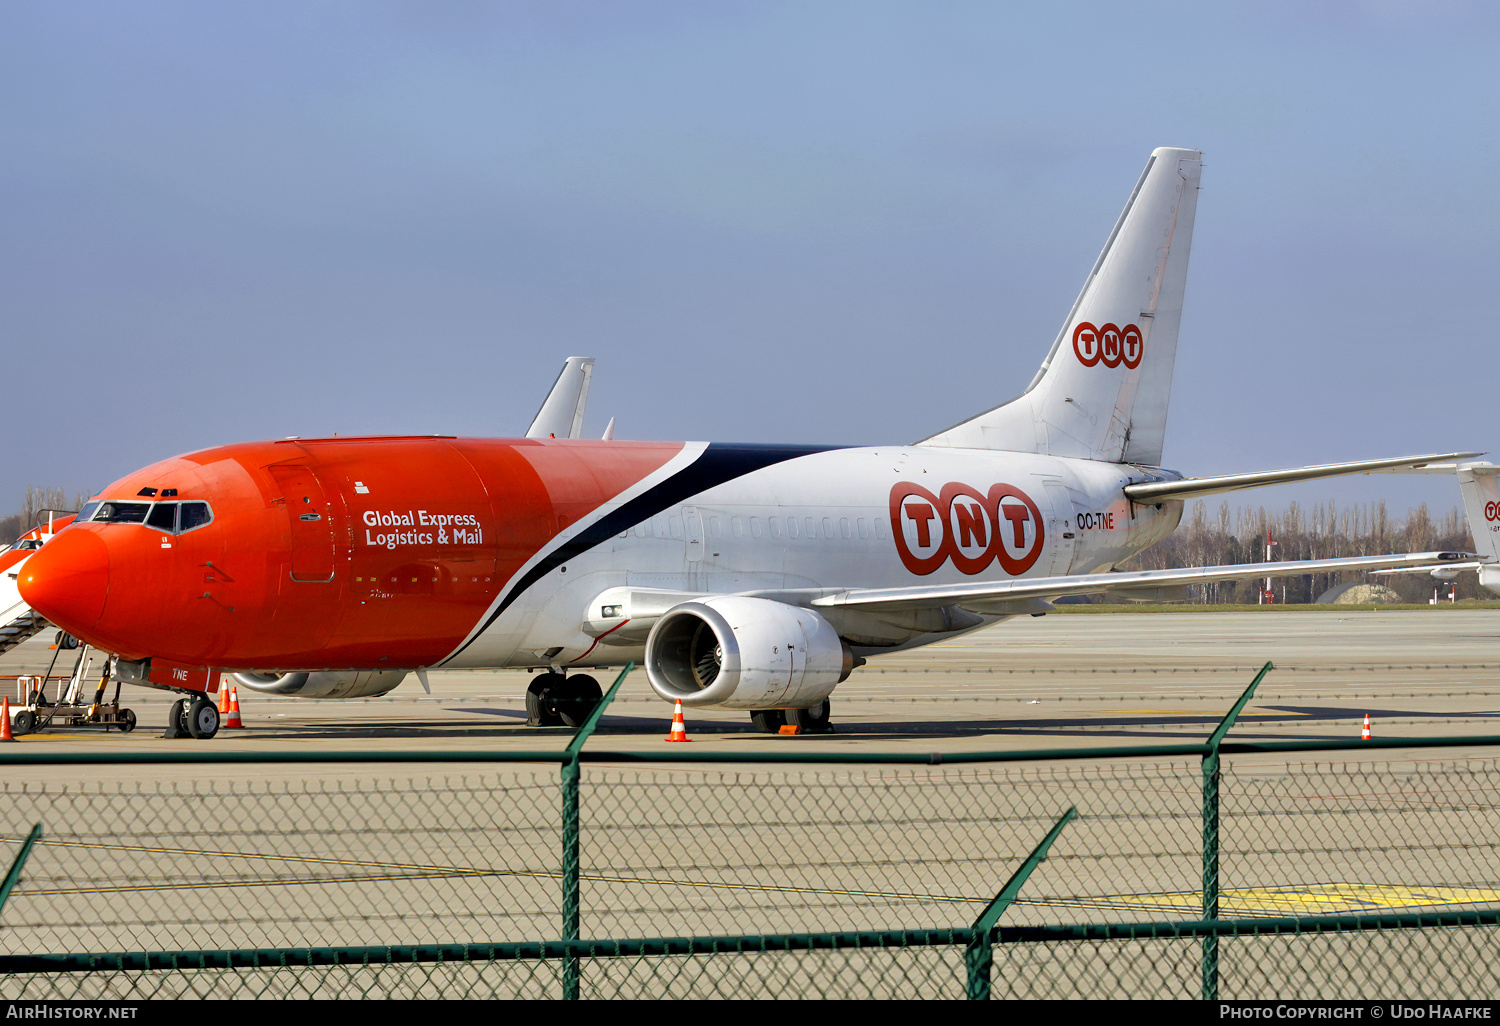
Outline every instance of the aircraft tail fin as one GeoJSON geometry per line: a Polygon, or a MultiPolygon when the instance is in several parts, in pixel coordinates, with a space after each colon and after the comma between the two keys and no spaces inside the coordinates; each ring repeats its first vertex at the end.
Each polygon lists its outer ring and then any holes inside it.
{"type": "Polygon", "coordinates": [[[1160,464],[1201,168],[1201,153],[1193,150],[1162,148],[1155,150],[1038,374],[1022,396],[916,444],[1032,452],[1121,463],[1160,464]]]}
{"type": "Polygon", "coordinates": [[[1459,464],[1456,469],[1475,552],[1480,559],[1476,568],[1480,584],[1491,591],[1500,592],[1500,466],[1492,464],[1459,464]]]}
{"type": "Polygon", "coordinates": [[[1457,475],[1476,552],[1482,559],[1500,562],[1500,467],[1492,464],[1459,465],[1457,475]]]}
{"type": "Polygon", "coordinates": [[[580,433],[594,361],[593,358],[569,357],[553,386],[525,435],[528,438],[578,438],[580,433]]]}

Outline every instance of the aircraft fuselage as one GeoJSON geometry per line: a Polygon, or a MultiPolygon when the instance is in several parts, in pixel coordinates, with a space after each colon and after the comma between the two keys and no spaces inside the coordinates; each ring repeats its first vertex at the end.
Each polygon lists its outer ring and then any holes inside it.
{"type": "MultiPolygon", "coordinates": [[[[242,671],[616,665],[642,656],[644,632],[627,624],[630,596],[752,594],[801,603],[838,590],[1104,571],[1169,534],[1180,519],[1181,504],[1139,505],[1122,496],[1124,484],[1177,475],[1126,465],[1022,453],[906,447],[841,448],[604,441],[422,437],[291,440],[220,447],[159,462],[120,480],[48,547],[49,574],[29,585],[31,602],[72,633],[128,660],[149,658],[242,671]]],[[[834,625],[862,654],[936,640],[956,627],[848,621],[834,625]]]]}

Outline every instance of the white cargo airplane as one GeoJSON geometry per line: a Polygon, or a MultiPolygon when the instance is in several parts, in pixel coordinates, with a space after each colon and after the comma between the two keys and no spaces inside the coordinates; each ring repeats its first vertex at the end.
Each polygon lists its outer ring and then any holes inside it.
{"type": "MultiPolygon", "coordinates": [[[[298,439],[227,446],[162,461],[112,484],[24,568],[19,591],[40,614],[116,657],[121,678],[190,694],[227,669],[247,688],[313,698],[383,695],[411,672],[436,667],[535,667],[527,705],[539,721],[571,720],[600,694],[594,678],[572,671],[643,661],[652,687],[665,701],[746,710],[760,729],[826,726],[832,690],[867,658],[931,643],[1017,615],[1046,613],[1058,596],[1101,593],[1141,599],[1176,597],[1197,582],[1458,561],[1465,554],[1439,553],[1121,572],[1116,567],[1174,530],[1186,499],[1242,488],[1467,458],[1475,454],[1427,455],[1190,480],[1160,466],[1201,165],[1197,151],[1156,149],[1035,379],[1020,397],[913,444],[853,448],[571,439],[577,419],[539,415],[541,437],[503,440],[442,437],[298,439]]],[[[198,697],[186,719],[197,737],[213,734],[212,704],[198,697]]]]}

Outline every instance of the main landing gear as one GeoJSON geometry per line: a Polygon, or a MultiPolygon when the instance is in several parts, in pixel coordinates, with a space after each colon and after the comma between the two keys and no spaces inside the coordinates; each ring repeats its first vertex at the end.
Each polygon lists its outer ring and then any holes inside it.
{"type": "Polygon", "coordinates": [[[533,677],[528,687],[526,697],[527,722],[529,726],[567,726],[573,728],[579,727],[602,699],[602,690],[596,679],[587,675],[566,676],[556,672],[546,672],[533,677]]]}
{"type": "Polygon", "coordinates": [[[831,733],[830,717],[831,707],[827,698],[817,705],[803,709],[779,709],[757,710],[751,712],[751,720],[755,729],[764,733],[779,734],[783,726],[796,726],[800,733],[831,733]]]}
{"type": "Polygon", "coordinates": [[[190,737],[197,739],[210,739],[217,733],[220,723],[217,707],[202,694],[190,699],[181,698],[173,702],[169,710],[167,727],[164,737],[171,739],[190,737]]]}

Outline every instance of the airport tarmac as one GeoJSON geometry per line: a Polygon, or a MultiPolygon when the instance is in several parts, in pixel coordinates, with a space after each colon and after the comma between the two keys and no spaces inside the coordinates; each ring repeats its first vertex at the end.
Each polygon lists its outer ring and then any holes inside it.
{"type": "MultiPolygon", "coordinates": [[[[688,735],[700,750],[730,753],[770,750],[865,752],[967,752],[1182,743],[1204,738],[1266,661],[1276,664],[1230,736],[1234,739],[1349,739],[1358,737],[1366,713],[1378,738],[1500,734],[1500,610],[1450,608],[1433,610],[1131,613],[1070,613],[1017,619],[914,651],[873,660],[835,690],[831,734],[783,737],[755,733],[743,711],[686,709],[688,735]]],[[[430,697],[413,674],[390,696],[349,701],[311,701],[239,691],[245,730],[223,730],[211,741],[162,738],[171,693],[125,686],[121,701],[136,712],[140,726],[131,734],[56,726],[20,740],[57,751],[126,752],[221,750],[266,751],[308,750],[557,750],[568,744],[570,729],[526,727],[523,697],[528,675],[525,671],[432,671],[430,697]]],[[[633,752],[663,750],[673,710],[652,693],[640,668],[628,678],[588,747],[633,752]]],[[[15,700],[14,675],[44,673],[52,656],[49,631],[0,658],[0,679],[15,700]]],[[[53,673],[68,672],[74,653],[63,652],[53,673]]],[[[606,689],[617,671],[595,672],[606,689]]]]}

